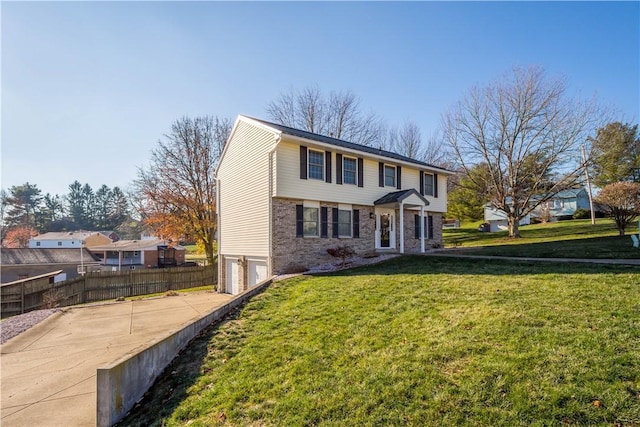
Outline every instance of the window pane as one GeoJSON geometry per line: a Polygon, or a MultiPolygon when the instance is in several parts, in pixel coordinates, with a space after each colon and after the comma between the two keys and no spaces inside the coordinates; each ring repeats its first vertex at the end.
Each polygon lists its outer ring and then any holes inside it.
{"type": "Polygon", "coordinates": [[[323,180],[324,178],[324,153],[316,151],[309,150],[308,154],[309,168],[309,178],[323,180]]]}
{"type": "Polygon", "coordinates": [[[304,236],[318,236],[317,222],[309,222],[305,221],[303,230],[304,236]]]}
{"type": "Polygon", "coordinates": [[[346,184],[356,184],[356,160],[351,158],[343,158],[343,169],[344,173],[343,182],[346,184]]]}
{"type": "Polygon", "coordinates": [[[396,186],[396,182],[395,180],[396,176],[395,167],[391,166],[385,166],[384,170],[385,172],[385,186],[396,186]]]}
{"type": "Polygon", "coordinates": [[[433,175],[428,174],[424,174],[424,194],[427,195],[433,195],[433,175]]]}
{"type": "Polygon", "coordinates": [[[304,207],[303,214],[303,236],[318,236],[318,225],[319,209],[310,207],[304,207]]]}
{"type": "Polygon", "coordinates": [[[351,211],[343,210],[338,210],[338,235],[341,237],[350,237],[352,232],[351,221],[351,211]]]}

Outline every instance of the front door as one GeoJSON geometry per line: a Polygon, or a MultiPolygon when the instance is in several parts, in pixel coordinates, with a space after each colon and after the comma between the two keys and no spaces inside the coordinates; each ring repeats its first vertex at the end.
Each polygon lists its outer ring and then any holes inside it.
{"type": "Polygon", "coordinates": [[[395,249],[395,214],[393,210],[376,210],[376,249],[395,249]]]}

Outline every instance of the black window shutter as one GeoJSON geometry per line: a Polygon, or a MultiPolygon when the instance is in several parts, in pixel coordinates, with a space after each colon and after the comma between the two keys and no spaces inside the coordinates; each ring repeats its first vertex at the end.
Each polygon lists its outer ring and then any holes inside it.
{"type": "Polygon", "coordinates": [[[359,210],[355,209],[353,211],[353,236],[354,238],[358,238],[360,237],[359,232],[359,210]]]}
{"type": "Polygon", "coordinates": [[[337,238],[338,236],[338,208],[332,208],[332,237],[337,238]]]}
{"type": "Polygon", "coordinates": [[[303,237],[303,205],[296,205],[296,237],[303,237]]]}
{"type": "Polygon", "coordinates": [[[414,217],[414,238],[419,239],[420,237],[420,215],[415,214],[414,217]]]}
{"type": "Polygon", "coordinates": [[[307,179],[307,147],[303,146],[300,146],[300,179],[307,179]]]}
{"type": "Polygon", "coordinates": [[[358,170],[357,173],[358,187],[362,187],[364,186],[363,173],[363,158],[358,158],[358,167],[357,165],[358,170]]]}
{"type": "Polygon", "coordinates": [[[380,162],[379,163],[379,187],[384,187],[384,163],[380,162]]]}
{"type": "Polygon", "coordinates": [[[433,233],[433,217],[432,215],[428,215],[428,239],[432,239],[434,238],[433,233]]]}
{"type": "Polygon", "coordinates": [[[326,207],[321,207],[321,237],[323,238],[327,238],[328,236],[328,208],[326,207]]]}
{"type": "Polygon", "coordinates": [[[434,173],[433,178],[433,187],[434,185],[433,193],[434,197],[438,198],[438,175],[434,173]]]}
{"type": "Polygon", "coordinates": [[[340,154],[336,154],[336,183],[338,184],[342,184],[343,172],[343,166],[342,155],[340,154]]]}
{"type": "Polygon", "coordinates": [[[424,196],[424,172],[420,171],[420,188],[419,190],[420,194],[424,196]]]}
{"type": "Polygon", "coordinates": [[[325,151],[325,180],[328,184],[332,182],[332,160],[331,155],[333,154],[329,151],[325,151]]]}
{"type": "Polygon", "coordinates": [[[397,189],[401,189],[402,188],[401,179],[401,166],[397,166],[396,168],[397,180],[396,178],[397,184],[397,189]]]}

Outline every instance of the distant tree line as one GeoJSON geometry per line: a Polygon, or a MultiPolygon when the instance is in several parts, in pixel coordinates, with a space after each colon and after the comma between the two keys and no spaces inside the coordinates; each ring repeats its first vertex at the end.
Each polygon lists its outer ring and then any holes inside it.
{"type": "Polygon", "coordinates": [[[37,185],[28,182],[21,185],[15,185],[6,190],[1,190],[2,239],[12,235],[12,231],[20,231],[21,243],[25,236],[52,231],[90,230],[113,230],[122,229],[124,223],[135,221],[131,219],[131,209],[128,198],[118,186],[111,188],[104,184],[95,191],[89,184],[82,184],[78,181],[74,181],[69,187],[69,193],[62,195],[43,194],[37,185]]]}

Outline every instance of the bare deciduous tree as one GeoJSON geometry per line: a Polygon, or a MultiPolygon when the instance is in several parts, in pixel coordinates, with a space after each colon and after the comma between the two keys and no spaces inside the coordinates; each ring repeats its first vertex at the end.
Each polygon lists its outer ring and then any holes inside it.
{"type": "Polygon", "coordinates": [[[383,139],[384,125],[376,115],[372,113],[365,114],[360,107],[360,100],[351,92],[331,92],[327,97],[316,87],[308,87],[302,90],[284,93],[275,101],[270,102],[267,107],[267,114],[271,120],[281,124],[315,133],[369,146],[376,146],[383,139]]]}
{"type": "Polygon", "coordinates": [[[486,163],[489,172],[483,182],[475,183],[481,188],[489,188],[490,203],[507,214],[509,237],[519,237],[519,221],[538,206],[551,198],[560,191],[570,187],[578,180],[584,164],[580,161],[579,148],[589,134],[596,126],[595,104],[568,97],[567,84],[563,78],[550,79],[541,67],[516,68],[488,86],[475,88],[443,117],[444,136],[452,148],[461,166],[467,173],[475,164],[486,163]]]}
{"type": "Polygon", "coordinates": [[[185,117],[174,122],[170,133],[166,134],[153,151],[150,165],[146,168],[139,168],[138,177],[134,184],[134,190],[138,195],[135,206],[143,219],[161,238],[179,238],[185,236],[191,236],[203,245],[209,264],[214,262],[214,239],[217,228],[216,219],[216,193],[214,170],[231,128],[230,120],[205,116],[193,119],[185,117]]]}

